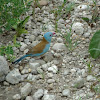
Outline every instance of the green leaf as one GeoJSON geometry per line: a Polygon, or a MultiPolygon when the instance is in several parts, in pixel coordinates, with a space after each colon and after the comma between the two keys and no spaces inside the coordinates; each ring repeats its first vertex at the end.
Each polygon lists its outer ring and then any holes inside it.
{"type": "Polygon", "coordinates": [[[13,51],[12,47],[8,46],[7,47],[5,51],[6,51],[6,54],[12,54],[13,56],[13,51]]]}
{"type": "Polygon", "coordinates": [[[70,2],[72,3],[68,3],[66,9],[66,13],[67,13],[73,10],[75,6],[75,3],[73,2],[74,3],[70,2]]]}
{"type": "Polygon", "coordinates": [[[87,22],[91,21],[90,20],[90,19],[86,17],[82,17],[83,20],[87,22]]]}
{"type": "Polygon", "coordinates": [[[30,16],[28,16],[18,24],[18,28],[20,28],[25,27],[23,26],[27,23],[30,16]]]}
{"type": "Polygon", "coordinates": [[[17,36],[15,35],[14,34],[13,43],[14,44],[16,44],[16,40],[17,36]]]}
{"type": "Polygon", "coordinates": [[[20,29],[19,32],[20,34],[24,33],[28,33],[29,32],[25,29],[20,29]]]}
{"type": "Polygon", "coordinates": [[[96,58],[100,56],[100,30],[96,31],[96,32],[93,36],[91,40],[89,45],[89,49],[90,55],[94,58],[96,58]]]}

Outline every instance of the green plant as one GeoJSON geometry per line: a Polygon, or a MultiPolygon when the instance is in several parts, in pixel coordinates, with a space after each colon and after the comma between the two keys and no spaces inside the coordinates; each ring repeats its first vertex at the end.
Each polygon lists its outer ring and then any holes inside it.
{"type": "Polygon", "coordinates": [[[82,100],[80,96],[79,99],[80,100],[82,100]]]}
{"type": "Polygon", "coordinates": [[[65,9],[65,13],[68,15],[74,8],[75,7],[75,3],[73,2],[69,3],[68,3],[65,9]]]}
{"type": "Polygon", "coordinates": [[[66,47],[70,50],[68,51],[73,51],[76,46],[78,45],[77,40],[73,41],[72,36],[72,24],[71,27],[69,31],[70,32],[66,31],[67,35],[63,35],[63,36],[65,39],[65,43],[66,47]]]}
{"type": "Polygon", "coordinates": [[[0,33],[3,33],[9,31],[16,22],[18,21],[19,17],[27,11],[28,11],[31,1],[27,0],[0,0],[0,33]]]}
{"type": "Polygon", "coordinates": [[[88,73],[91,73],[92,71],[92,69],[94,65],[92,63],[91,58],[90,56],[88,61],[83,60],[83,61],[86,65],[88,68],[88,73]]]}
{"type": "Polygon", "coordinates": [[[87,62],[86,63],[86,64],[88,68],[88,73],[91,73],[92,72],[93,64],[91,64],[91,60],[87,62]]]}
{"type": "Polygon", "coordinates": [[[40,7],[39,0],[34,0],[33,4],[34,6],[33,5],[33,10],[32,13],[34,19],[35,17],[35,9],[36,7],[40,7]]]}
{"type": "Polygon", "coordinates": [[[20,20],[20,19],[16,22],[17,23],[13,25],[13,27],[16,31],[16,36],[18,37],[23,33],[28,33],[28,32],[25,28],[25,24],[26,24],[29,18],[29,16],[27,16],[24,20],[20,20]]]}
{"type": "Polygon", "coordinates": [[[13,47],[20,47],[20,44],[16,42],[16,36],[14,36],[13,43],[13,45],[9,44],[6,46],[1,45],[0,48],[0,55],[4,56],[5,55],[6,55],[8,60],[11,62],[14,60],[15,56],[12,54],[14,54],[13,47]]]}
{"type": "Polygon", "coordinates": [[[91,73],[93,66],[92,64],[91,66],[91,62],[90,60],[87,64],[88,68],[88,72],[91,73]]]}
{"type": "Polygon", "coordinates": [[[97,0],[93,0],[94,6],[93,14],[92,17],[92,21],[96,22],[99,18],[98,15],[98,9],[97,4],[97,0]]]}
{"type": "Polygon", "coordinates": [[[38,68],[37,71],[41,76],[43,80],[45,79],[45,75],[43,71],[42,73],[38,68]]]}
{"type": "Polygon", "coordinates": [[[62,6],[58,6],[55,10],[51,11],[54,13],[55,19],[55,31],[58,32],[58,20],[64,16],[62,15],[67,15],[67,17],[74,8],[75,7],[75,3],[68,3],[68,1],[66,0],[64,0],[62,4],[60,5],[62,6]]]}
{"type": "Polygon", "coordinates": [[[92,23],[98,21],[96,20],[100,20],[100,17],[98,15],[98,11],[97,0],[92,0],[94,4],[93,6],[92,19],[90,19],[86,17],[82,17],[82,19],[88,23],[91,27],[93,26],[92,23]]]}
{"type": "Polygon", "coordinates": [[[96,82],[92,84],[90,88],[93,93],[94,91],[97,95],[98,93],[100,97],[100,81],[96,81],[96,82]]]}
{"type": "Polygon", "coordinates": [[[96,58],[95,59],[99,57],[100,55],[100,30],[98,30],[98,32],[97,30],[90,41],[89,48],[90,55],[92,56],[92,58],[96,58]]]}
{"type": "Polygon", "coordinates": [[[58,28],[57,30],[58,27],[58,23],[57,25],[59,19],[60,19],[63,12],[64,5],[66,4],[67,0],[64,0],[61,6],[58,6],[55,10],[51,11],[54,13],[55,19],[55,31],[58,32],[58,28]]]}

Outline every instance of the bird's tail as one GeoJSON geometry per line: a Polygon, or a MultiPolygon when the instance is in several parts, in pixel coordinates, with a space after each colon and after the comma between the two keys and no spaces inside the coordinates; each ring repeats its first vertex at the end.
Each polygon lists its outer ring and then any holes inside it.
{"type": "Polygon", "coordinates": [[[13,64],[17,64],[18,63],[25,58],[29,56],[30,55],[25,55],[21,57],[13,62],[11,63],[13,64]]]}

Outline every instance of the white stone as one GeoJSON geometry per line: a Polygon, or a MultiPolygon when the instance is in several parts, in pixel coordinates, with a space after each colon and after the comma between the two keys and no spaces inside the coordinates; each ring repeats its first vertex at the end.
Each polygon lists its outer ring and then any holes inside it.
{"type": "Polygon", "coordinates": [[[49,31],[53,31],[54,29],[54,25],[50,25],[50,24],[46,26],[49,31]]]}
{"type": "Polygon", "coordinates": [[[48,1],[46,0],[39,0],[40,7],[41,6],[46,6],[48,3],[48,1]]]}
{"type": "Polygon", "coordinates": [[[28,80],[32,80],[33,76],[31,73],[30,73],[27,78],[28,80]]]}
{"type": "Polygon", "coordinates": [[[25,55],[29,50],[30,49],[25,49],[24,52],[25,55]]]}
{"type": "Polygon", "coordinates": [[[29,39],[25,39],[24,42],[29,45],[30,44],[29,39]]]}
{"type": "Polygon", "coordinates": [[[94,0],[85,0],[85,2],[88,2],[90,4],[94,4],[93,1],[94,0]]]}
{"type": "Polygon", "coordinates": [[[85,25],[81,24],[83,23],[77,22],[73,24],[72,27],[72,32],[79,35],[82,35],[84,31],[84,27],[83,26],[85,25]]]}
{"type": "Polygon", "coordinates": [[[24,68],[21,72],[21,74],[28,74],[29,72],[30,71],[26,68],[24,68]]]}
{"type": "Polygon", "coordinates": [[[63,41],[63,39],[61,38],[57,38],[57,42],[62,43],[63,41]]]}
{"type": "Polygon", "coordinates": [[[58,71],[58,67],[55,65],[54,65],[50,67],[49,66],[48,71],[55,73],[59,72],[58,71]]]}
{"type": "Polygon", "coordinates": [[[38,89],[37,92],[34,93],[33,98],[34,100],[38,100],[42,97],[44,92],[43,89],[38,89]]]}
{"type": "Polygon", "coordinates": [[[28,96],[32,90],[32,87],[30,83],[27,83],[26,85],[21,88],[21,96],[24,97],[28,96]]]}
{"type": "Polygon", "coordinates": [[[44,64],[41,66],[44,71],[47,71],[48,69],[48,64],[44,64]]]}
{"type": "Polygon", "coordinates": [[[35,40],[35,36],[34,35],[30,35],[29,38],[30,41],[34,41],[35,40]]]}
{"type": "Polygon", "coordinates": [[[21,42],[21,45],[20,50],[23,51],[26,49],[27,45],[25,43],[21,42]]]}
{"type": "Polygon", "coordinates": [[[34,63],[32,62],[39,63],[41,65],[45,64],[45,61],[41,59],[42,60],[31,60],[30,58],[30,62],[34,63]]]}
{"type": "Polygon", "coordinates": [[[58,20],[58,23],[61,24],[61,23],[64,24],[65,22],[62,18],[58,20]]]}
{"type": "Polygon", "coordinates": [[[53,73],[47,73],[47,75],[50,79],[51,78],[53,77],[53,73]]]}
{"type": "Polygon", "coordinates": [[[79,5],[76,9],[77,11],[81,11],[86,10],[89,8],[88,5],[79,5]]]}
{"type": "Polygon", "coordinates": [[[72,70],[71,68],[71,73],[74,74],[76,73],[76,69],[74,67],[72,70]]]}
{"type": "Polygon", "coordinates": [[[62,95],[65,96],[69,97],[70,95],[70,90],[68,89],[66,89],[62,91],[62,95]]]}
{"type": "Polygon", "coordinates": [[[89,97],[92,97],[96,94],[94,92],[90,92],[87,94],[89,97]]]}
{"type": "Polygon", "coordinates": [[[18,94],[15,94],[13,97],[14,100],[20,100],[21,98],[22,97],[18,94]]]}
{"type": "Polygon", "coordinates": [[[27,96],[25,100],[33,100],[33,98],[31,96],[27,96]]]}
{"type": "Polygon", "coordinates": [[[49,22],[49,19],[48,18],[44,18],[43,23],[45,23],[45,24],[49,22]]]}
{"type": "Polygon", "coordinates": [[[84,37],[88,38],[90,35],[90,33],[88,32],[86,33],[84,33],[84,37]]]}
{"type": "Polygon", "coordinates": [[[55,82],[55,80],[53,79],[48,79],[47,82],[48,83],[50,84],[55,82]]]}
{"type": "Polygon", "coordinates": [[[6,81],[12,84],[14,84],[19,83],[22,79],[21,75],[18,69],[12,69],[14,70],[10,71],[6,77],[6,81]]]}
{"type": "Polygon", "coordinates": [[[36,8],[35,9],[35,13],[38,13],[40,10],[40,8],[38,7],[36,8]]]}
{"type": "Polygon", "coordinates": [[[45,90],[44,93],[43,100],[56,100],[55,95],[51,95],[47,93],[49,91],[45,90]]]}
{"type": "Polygon", "coordinates": [[[40,66],[40,64],[38,63],[29,63],[30,68],[34,69],[38,69],[36,68],[40,66]]]}
{"type": "Polygon", "coordinates": [[[74,87],[76,88],[80,88],[84,86],[84,79],[80,77],[78,77],[74,82],[74,87]]]}
{"type": "Polygon", "coordinates": [[[45,53],[44,61],[49,62],[53,60],[53,55],[51,53],[47,53],[46,55],[45,53]]]}
{"type": "Polygon", "coordinates": [[[39,67],[38,66],[37,71],[39,74],[43,73],[43,70],[39,67]]]}
{"type": "Polygon", "coordinates": [[[59,49],[66,50],[66,48],[65,44],[61,43],[55,43],[52,48],[54,50],[58,51],[59,49]]]}
{"type": "Polygon", "coordinates": [[[55,19],[54,14],[53,13],[49,15],[49,18],[54,19],[55,19]]]}
{"type": "Polygon", "coordinates": [[[87,81],[95,81],[97,79],[91,75],[88,75],[87,77],[87,81]]]}
{"type": "Polygon", "coordinates": [[[2,83],[6,86],[9,86],[9,83],[5,81],[2,83]]]}
{"type": "Polygon", "coordinates": [[[5,77],[10,70],[6,60],[3,56],[0,56],[0,82],[5,80],[5,77]]]}
{"type": "Polygon", "coordinates": [[[70,74],[69,73],[69,70],[67,69],[68,70],[64,70],[63,74],[66,75],[70,74]]]}

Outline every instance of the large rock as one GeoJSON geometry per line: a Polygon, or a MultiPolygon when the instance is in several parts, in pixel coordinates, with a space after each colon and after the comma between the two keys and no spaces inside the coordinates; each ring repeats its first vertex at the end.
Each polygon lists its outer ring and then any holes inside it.
{"type": "Polygon", "coordinates": [[[7,74],[10,70],[9,71],[9,67],[6,60],[3,56],[0,56],[0,82],[5,80],[5,78],[7,74]]]}
{"type": "Polygon", "coordinates": [[[56,100],[55,95],[50,94],[46,93],[49,91],[45,90],[44,93],[43,100],[56,100]]]}
{"type": "Polygon", "coordinates": [[[84,25],[83,24],[79,22],[75,22],[72,26],[72,32],[76,34],[81,35],[84,33],[84,25]]]}
{"type": "Polygon", "coordinates": [[[57,51],[60,50],[66,50],[65,44],[61,43],[55,43],[52,48],[52,49],[57,51]]]}
{"type": "Polygon", "coordinates": [[[84,82],[85,82],[83,78],[79,77],[80,78],[75,79],[73,86],[73,87],[78,88],[82,88],[84,86],[84,82]]]}
{"type": "Polygon", "coordinates": [[[45,54],[45,56],[44,61],[49,62],[53,60],[53,55],[50,53],[49,53],[45,54]]]}
{"type": "Polygon", "coordinates": [[[32,90],[32,85],[29,83],[28,83],[23,87],[21,89],[21,94],[22,98],[24,98],[30,94],[32,90]]]}
{"type": "Polygon", "coordinates": [[[31,96],[27,96],[25,100],[33,100],[33,98],[31,96]]]}
{"type": "Polygon", "coordinates": [[[70,90],[68,89],[66,89],[62,91],[62,95],[65,96],[69,97],[70,95],[70,90]]]}
{"type": "Polygon", "coordinates": [[[44,93],[43,89],[38,89],[38,91],[34,93],[33,98],[35,100],[40,100],[43,96],[44,93]]]}
{"type": "Polygon", "coordinates": [[[87,5],[79,5],[76,9],[76,11],[83,11],[88,9],[90,7],[87,5]]]}
{"type": "Polygon", "coordinates": [[[13,97],[14,100],[20,100],[21,98],[20,94],[15,94],[13,97]]]}
{"type": "Polygon", "coordinates": [[[22,79],[21,75],[18,69],[12,69],[14,70],[10,71],[6,77],[6,81],[7,81],[12,84],[14,84],[19,83],[22,79]]]}
{"type": "Polygon", "coordinates": [[[55,65],[54,65],[50,67],[49,66],[48,71],[55,73],[59,72],[58,71],[58,67],[55,65]]]}
{"type": "Polygon", "coordinates": [[[48,3],[48,1],[46,0],[39,0],[40,7],[41,6],[46,6],[48,3]]]}

